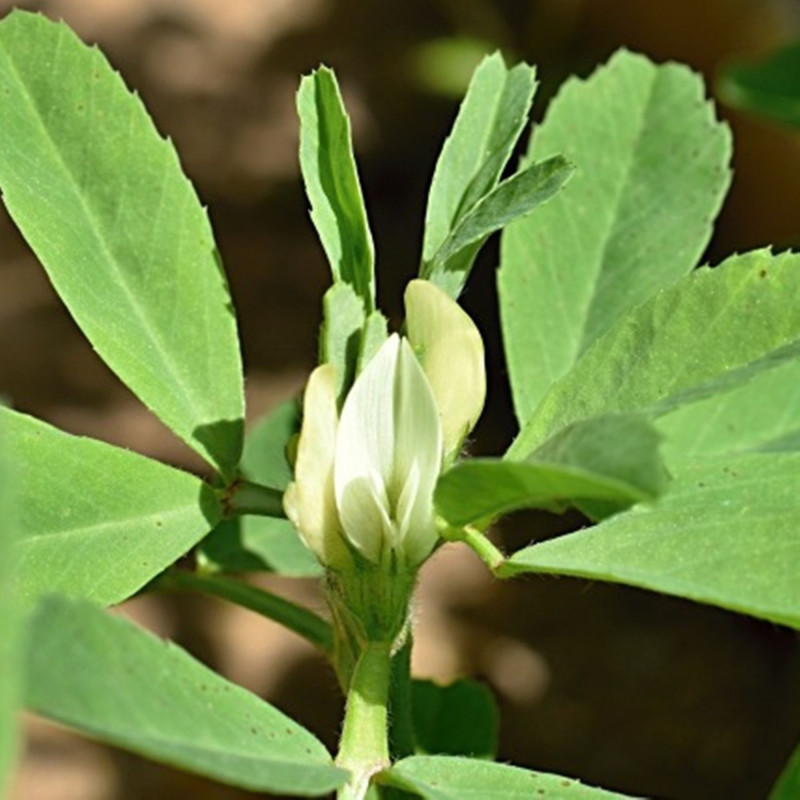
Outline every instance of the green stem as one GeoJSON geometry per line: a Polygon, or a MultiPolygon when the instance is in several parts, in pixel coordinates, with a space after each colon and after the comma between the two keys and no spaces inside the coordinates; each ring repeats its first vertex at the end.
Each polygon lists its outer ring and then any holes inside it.
{"type": "Polygon", "coordinates": [[[391,644],[384,642],[368,642],[363,650],[353,673],[348,694],[339,751],[336,761],[338,766],[351,772],[351,778],[337,795],[338,800],[363,800],[368,790],[371,776],[390,766],[388,739],[388,714],[387,710],[391,665],[391,644]]]}
{"type": "Polygon", "coordinates": [[[505,556],[488,538],[485,534],[476,528],[468,525],[463,528],[448,528],[442,536],[449,541],[460,541],[470,547],[487,565],[496,577],[503,577],[501,570],[506,560],[505,556]]]}
{"type": "Polygon", "coordinates": [[[389,699],[390,721],[389,726],[391,759],[397,760],[414,754],[414,737],[412,711],[412,689],[410,671],[411,656],[413,641],[411,634],[409,633],[402,647],[393,655],[391,665],[391,679],[389,699]]]}
{"type": "Polygon", "coordinates": [[[221,598],[256,612],[281,624],[306,639],[327,654],[331,654],[333,647],[333,636],[330,624],[313,612],[279,596],[253,586],[242,581],[215,575],[200,575],[186,571],[174,570],[164,575],[159,581],[159,587],[194,590],[204,594],[221,598]]]}
{"type": "Polygon", "coordinates": [[[281,518],[287,517],[283,508],[283,491],[278,489],[239,479],[221,491],[221,498],[226,518],[247,514],[281,518]]]}

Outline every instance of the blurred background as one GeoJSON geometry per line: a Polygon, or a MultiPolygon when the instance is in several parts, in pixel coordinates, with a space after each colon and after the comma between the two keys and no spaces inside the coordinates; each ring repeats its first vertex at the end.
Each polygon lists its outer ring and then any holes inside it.
{"type": "MultiPolygon", "coordinates": [[[[250,422],[299,390],[315,359],[321,295],[328,282],[327,267],[309,220],[298,172],[294,96],[300,75],[323,61],[336,68],[353,122],[359,166],[377,249],[381,306],[398,319],[403,285],[417,270],[427,184],[461,92],[480,54],[496,48],[539,66],[538,117],[564,76],[587,73],[622,45],[660,60],[680,60],[704,73],[710,85],[726,60],[753,58],[800,35],[800,4],[795,0],[681,0],[643,3],[638,0],[205,0],[46,0],[14,3],[0,0],[0,13],[16,6],[63,18],[87,41],[96,42],[145,101],[162,132],[172,137],[212,219],[234,296],[244,345],[250,422]]],[[[631,589],[568,579],[531,578],[507,584],[493,583],[471,554],[451,546],[439,552],[423,573],[418,615],[417,674],[443,681],[469,674],[493,687],[502,711],[500,759],[634,794],[666,798],[763,799],[800,734],[800,637],[785,628],[631,589]]],[[[17,407],[76,433],[89,434],[197,471],[203,466],[146,411],[97,358],[61,305],[15,228],[4,215],[0,221],[0,390],[17,407]]],[[[336,740],[342,704],[332,677],[302,641],[248,612],[190,596],[144,597],[129,602],[123,612],[189,648],[197,657],[296,716],[331,746],[336,740]]],[[[141,800],[147,798],[217,800],[252,797],[83,740],[38,720],[28,719],[29,742],[13,800],[141,800]]],[[[800,135],[719,106],[735,132],[734,184],[707,255],[709,261],[770,242],[785,248],[800,240],[800,135]]],[[[514,433],[497,324],[495,287],[496,243],[485,248],[463,300],[486,337],[492,385],[487,410],[475,435],[474,453],[500,453],[514,433]]],[[[569,530],[577,521],[526,514],[513,517],[496,533],[508,549],[548,533],[569,530]]],[[[313,584],[266,577],[263,584],[318,607],[313,584]]]]}

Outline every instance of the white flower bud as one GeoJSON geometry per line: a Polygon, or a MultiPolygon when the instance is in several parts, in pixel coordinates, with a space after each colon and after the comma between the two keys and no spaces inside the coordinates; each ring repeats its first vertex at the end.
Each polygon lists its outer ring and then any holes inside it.
{"type": "Polygon", "coordinates": [[[334,465],[334,482],[336,503],[342,528],[349,541],[369,560],[378,563],[394,555],[400,564],[417,565],[429,555],[437,540],[433,506],[433,493],[442,463],[442,428],[432,390],[407,341],[395,334],[389,337],[356,380],[344,403],[339,424],[334,465]]]}
{"type": "Polygon", "coordinates": [[[334,569],[347,569],[350,562],[347,542],[372,563],[381,564],[392,558],[396,567],[415,567],[426,559],[438,541],[432,497],[442,467],[452,462],[483,409],[486,387],[482,338],[470,317],[451,298],[427,280],[413,280],[406,291],[408,341],[395,334],[388,338],[356,379],[337,418],[335,367],[322,365],[311,374],[304,398],[304,413],[295,466],[295,479],[284,495],[284,508],[305,542],[323,564],[334,569]]]}

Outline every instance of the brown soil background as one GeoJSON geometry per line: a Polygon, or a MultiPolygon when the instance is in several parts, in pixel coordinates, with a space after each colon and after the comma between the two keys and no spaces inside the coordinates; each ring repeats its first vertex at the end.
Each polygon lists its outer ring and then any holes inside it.
{"type": "MultiPolygon", "coordinates": [[[[161,131],[174,138],[187,172],[208,204],[239,315],[248,379],[249,415],[253,420],[299,388],[313,362],[321,296],[328,272],[306,212],[296,160],[297,130],[293,101],[299,75],[323,61],[336,67],[354,123],[357,154],[377,247],[381,305],[397,317],[403,283],[416,271],[427,181],[455,109],[454,100],[431,93],[410,66],[421,44],[443,36],[477,36],[538,65],[543,84],[536,108],[569,72],[586,73],[621,44],[663,60],[683,60],[710,77],[727,57],[753,54],[800,34],[800,10],[791,0],[679,0],[649,4],[632,0],[384,0],[45,0],[14,4],[65,19],[84,39],[97,42],[146,101],[161,131]]],[[[415,669],[419,674],[447,681],[460,674],[483,678],[495,689],[502,710],[501,759],[639,795],[700,800],[762,799],[800,735],[800,638],[784,628],[670,598],[576,580],[532,579],[493,584],[469,553],[445,547],[423,573],[415,669]]],[[[0,389],[18,407],[76,433],[89,434],[192,469],[203,468],[114,378],[81,336],[11,223],[0,218],[0,389]]],[[[127,604],[124,612],[184,645],[202,660],[293,714],[332,745],[342,706],[331,677],[304,642],[250,613],[195,597],[145,597],[127,604]]],[[[142,800],[146,798],[217,800],[253,797],[78,738],[41,720],[27,719],[28,741],[12,800],[142,800]]],[[[770,242],[786,247],[800,239],[797,199],[800,185],[800,137],[719,108],[735,129],[735,183],[708,254],[711,259],[770,242]]],[[[488,408],[475,436],[475,453],[499,452],[514,433],[497,329],[493,275],[497,250],[488,247],[464,299],[486,336],[492,381],[488,408]]],[[[571,521],[520,514],[497,533],[508,548],[569,527],[571,521]]],[[[302,600],[316,603],[313,585],[267,577],[264,582],[302,600]]],[[[0,0],[2,14],[13,4],[0,0]]]]}

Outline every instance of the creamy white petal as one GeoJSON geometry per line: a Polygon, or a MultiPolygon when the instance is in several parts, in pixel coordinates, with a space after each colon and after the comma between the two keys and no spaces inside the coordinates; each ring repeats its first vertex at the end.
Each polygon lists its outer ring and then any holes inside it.
{"type": "Polygon", "coordinates": [[[433,492],[442,466],[443,444],[442,426],[435,398],[430,385],[407,340],[402,339],[395,392],[395,450],[393,479],[389,493],[394,502],[397,523],[402,525],[403,550],[408,561],[415,563],[422,561],[432,550],[437,538],[433,515],[433,492]]]}
{"type": "Polygon", "coordinates": [[[358,377],[346,398],[341,414],[335,460],[334,481],[336,501],[345,534],[364,556],[377,563],[380,559],[387,525],[391,526],[391,516],[386,487],[392,470],[393,432],[391,422],[394,399],[394,378],[399,350],[399,338],[396,334],[389,337],[358,377]]]}
{"type": "Polygon", "coordinates": [[[284,509],[305,543],[317,556],[324,565],[339,566],[347,556],[345,544],[342,540],[334,493],[333,473],[337,431],[336,383],[335,368],[331,365],[322,365],[312,372],[304,394],[303,419],[294,471],[295,479],[284,494],[284,509]]]}
{"type": "Polygon", "coordinates": [[[393,539],[393,526],[385,498],[385,491],[378,492],[373,482],[366,477],[358,476],[350,479],[337,488],[337,503],[344,532],[351,543],[368,559],[376,563],[380,561],[389,541],[393,539]]]}
{"type": "Polygon", "coordinates": [[[395,529],[395,535],[398,542],[406,537],[410,528],[419,487],[419,470],[416,462],[412,462],[403,487],[396,505],[395,514],[396,518],[395,529]]]}
{"type": "Polygon", "coordinates": [[[422,561],[436,541],[432,505],[433,489],[441,467],[442,449],[441,426],[434,398],[424,374],[407,342],[395,334],[390,337],[358,377],[346,399],[341,415],[335,460],[334,479],[336,501],[343,529],[350,541],[368,558],[376,562],[390,549],[407,562],[406,541],[413,541],[414,562],[422,561]]]}
{"type": "Polygon", "coordinates": [[[448,295],[429,281],[418,279],[409,282],[405,293],[406,323],[409,341],[420,359],[436,400],[442,424],[446,464],[457,456],[462,443],[477,421],[484,406],[486,391],[486,378],[482,338],[471,317],[448,295]]]}

